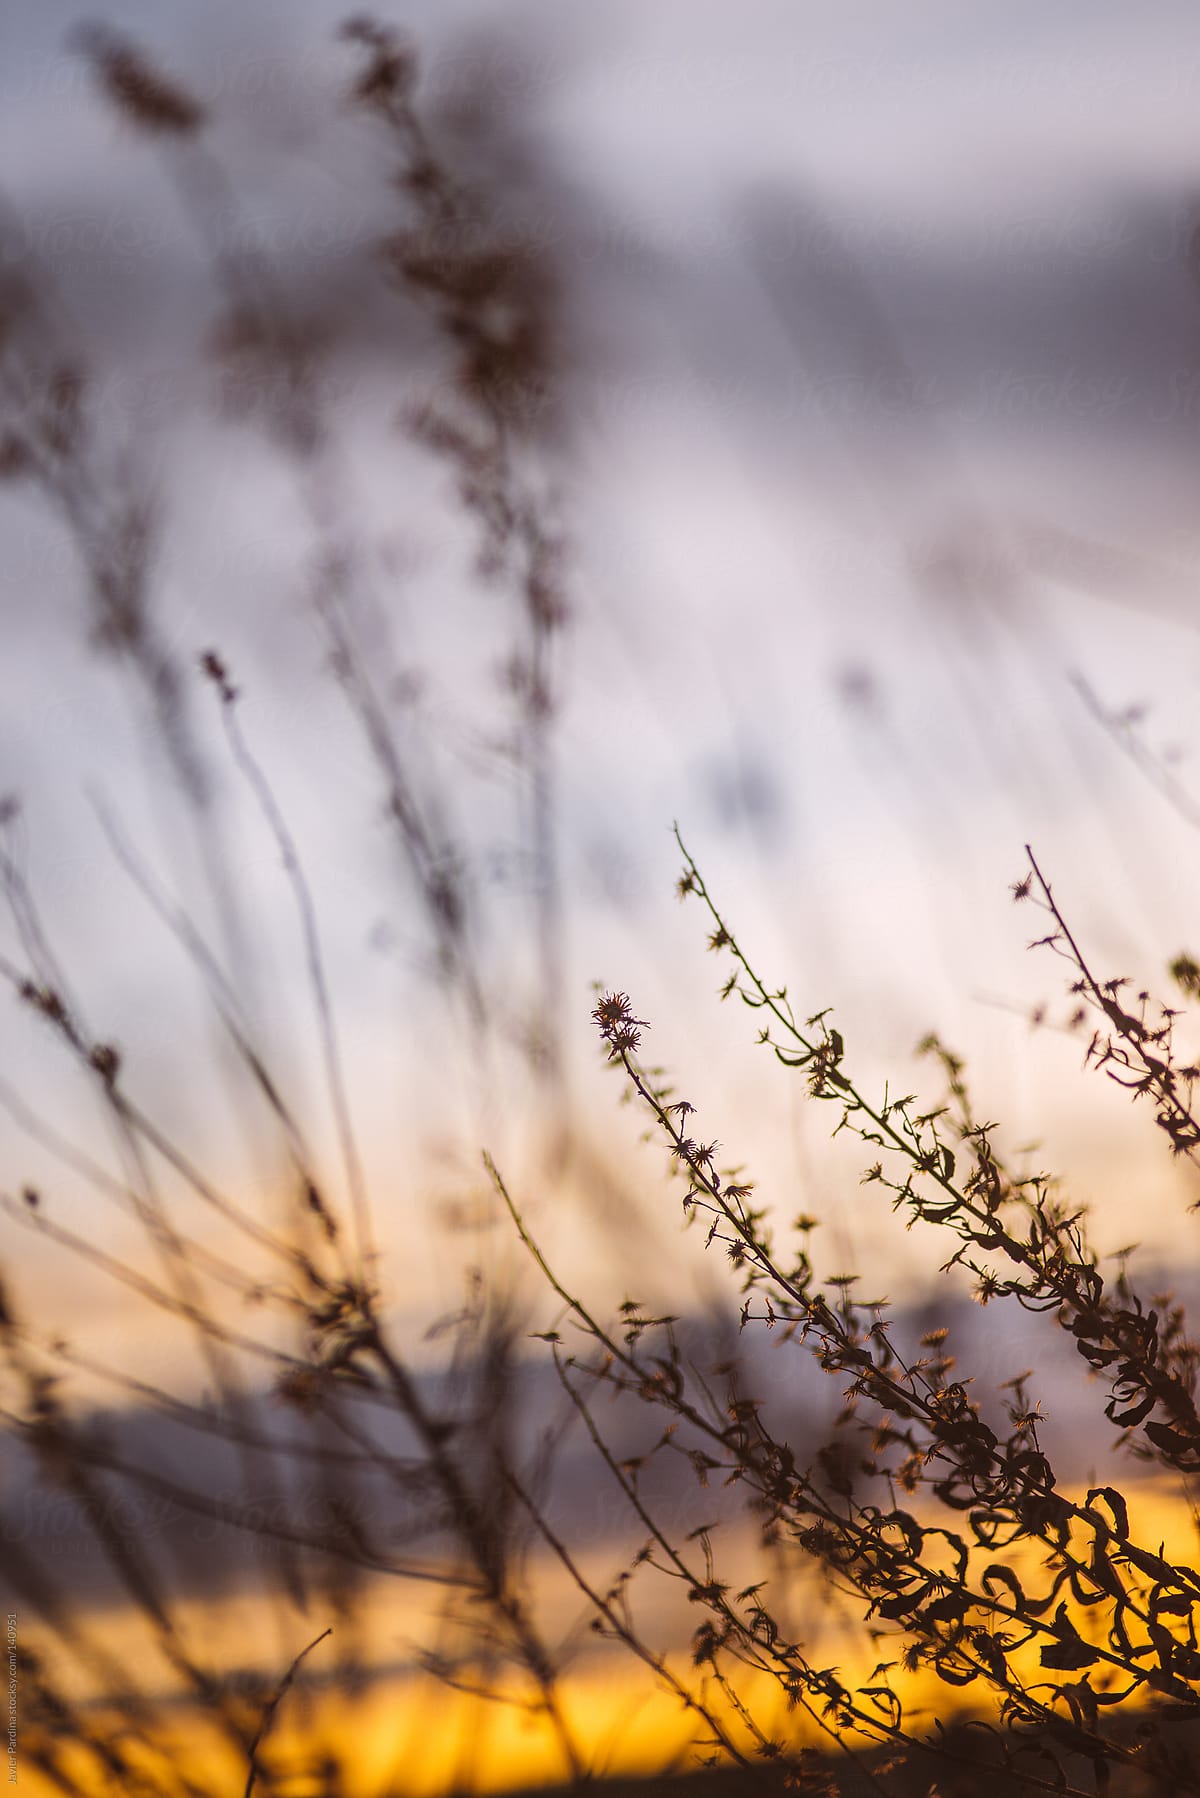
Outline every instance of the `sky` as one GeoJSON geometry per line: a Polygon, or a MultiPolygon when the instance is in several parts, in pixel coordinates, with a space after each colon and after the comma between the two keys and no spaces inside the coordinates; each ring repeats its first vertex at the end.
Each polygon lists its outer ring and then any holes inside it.
{"type": "MultiPolygon", "coordinates": [[[[417,8],[396,16],[427,57],[421,96],[448,152],[522,220],[560,282],[562,426],[543,456],[570,549],[555,750],[565,938],[562,1009],[569,1101],[607,1196],[576,1211],[543,1154],[542,1093],[503,1030],[484,1077],[430,970],[429,943],[381,827],[371,767],[326,669],[306,590],[312,523],[261,406],[223,413],[210,345],[222,295],[166,158],[108,111],[71,39],[73,7],[9,13],[0,64],[5,270],[33,284],[50,334],[86,366],[98,457],[116,489],[156,493],[155,629],[180,668],[216,645],[236,672],[245,727],[300,845],[320,918],[351,1086],[402,1313],[423,1316],[451,1300],[464,1245],[440,1225],[484,1201],[478,1149],[500,1156],[569,1264],[611,1286],[674,1242],[675,1213],[603,1070],[588,1021],[593,979],[629,990],[658,1057],[701,1094],[715,1133],[787,1204],[828,1215],[832,1241],[871,1260],[877,1223],[852,1161],[825,1146],[826,1121],[754,1053],[751,1023],[717,1007],[699,919],[673,901],[675,820],[747,944],[813,1010],[832,1003],[867,1080],[916,1079],[911,1048],[933,1026],[965,1051],[1014,1144],[1036,1139],[1099,1208],[1104,1241],[1127,1239],[1130,1180],[1151,1258],[1177,1253],[1189,1188],[1116,1094],[1079,1076],[1080,1045],[1025,1020],[1061,983],[1006,894],[1030,841],[1101,967],[1158,983],[1194,924],[1195,828],[1088,708],[1146,707],[1138,739],[1188,793],[1199,651],[1193,492],[1200,391],[1195,93],[1200,57],[1187,9],[848,6],[640,7],[613,2],[574,19],[549,6],[417,8]]],[[[445,469],[396,424],[443,374],[420,311],[381,280],[376,245],[398,214],[375,122],[344,104],[349,64],[336,7],[120,8],[107,15],[202,95],[232,202],[218,229],[262,256],[291,300],[330,328],[326,398],[339,488],[361,559],[360,624],[412,762],[441,793],[474,859],[489,977],[512,1024],[535,965],[517,788],[494,749],[507,721],[496,678],[512,614],[472,573],[472,545],[445,469]]],[[[260,1126],[240,1113],[202,994],[106,842],[98,806],[153,875],[205,915],[196,839],[130,682],[91,643],[78,553],[40,497],[15,483],[0,496],[0,785],[21,799],[17,840],[55,946],[155,1111],[254,1202],[278,1177],[260,1126]]],[[[273,846],[223,752],[215,706],[195,682],[191,725],[211,775],[222,866],[250,921],[255,1015],[302,1094],[320,1094],[300,942],[273,846]]],[[[9,1011],[2,1024],[12,1086],[91,1142],[99,1126],[36,1021],[9,1011]]],[[[89,1223],[95,1200],[14,1136],[3,1177],[44,1183],[63,1216],[89,1223]]],[[[915,1291],[931,1252],[902,1238],[884,1262],[889,1280],[915,1291]]],[[[128,1309],[87,1275],[73,1291],[120,1339],[128,1309]]],[[[51,1295],[63,1265],[22,1242],[32,1283],[51,1295]]]]}

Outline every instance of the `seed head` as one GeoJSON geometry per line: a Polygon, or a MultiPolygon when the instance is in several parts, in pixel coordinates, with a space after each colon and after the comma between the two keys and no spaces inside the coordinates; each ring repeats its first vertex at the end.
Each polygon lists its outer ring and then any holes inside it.
{"type": "Polygon", "coordinates": [[[591,1014],[600,1031],[602,1038],[611,1046],[611,1059],[617,1059],[623,1054],[635,1053],[640,1043],[642,1030],[648,1027],[644,1021],[634,1018],[628,994],[607,991],[603,995],[591,1014]]]}

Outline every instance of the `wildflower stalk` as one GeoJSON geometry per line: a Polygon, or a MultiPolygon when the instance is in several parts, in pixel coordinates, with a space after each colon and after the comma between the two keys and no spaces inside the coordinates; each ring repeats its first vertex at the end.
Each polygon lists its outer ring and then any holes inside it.
{"type": "MultiPolygon", "coordinates": [[[[956,1133],[975,1163],[965,1178],[957,1178],[958,1156],[939,1128],[945,1107],[917,1115],[908,1097],[873,1105],[844,1071],[844,1041],[821,1013],[808,1021],[811,1035],[798,1026],[784,989],[770,990],[753,968],[727,926],[677,832],[686,868],[678,889],[701,899],[714,925],[709,948],[727,951],[737,965],[721,996],[737,993],[750,1008],[767,1012],[786,1036],[781,1043],[766,1028],[758,1036],[784,1066],[805,1071],[812,1096],[839,1103],[842,1114],[833,1134],[848,1129],[869,1144],[898,1154],[912,1170],[902,1181],[891,1180],[878,1162],[864,1176],[894,1193],[894,1209],[906,1204],[911,1217],[951,1229],[962,1244],[944,1266],[962,1265],[976,1276],[980,1302],[1011,1295],[1028,1310],[1050,1310],[1073,1336],[1078,1353],[1096,1370],[1112,1368],[1107,1416],[1126,1431],[1141,1426],[1152,1456],[1183,1473],[1200,1470],[1200,1419],[1194,1397],[1195,1366],[1191,1357],[1158,1332],[1156,1315],[1135,1298],[1124,1306],[1107,1292],[1079,1214],[1055,1203],[1046,1176],[1011,1180],[992,1146],[989,1129],[963,1114],[956,1133]],[[971,1255],[972,1249],[1003,1255],[1017,1271],[1005,1277],[971,1255]],[[1024,1229],[1007,1223],[1005,1209],[1016,1211],[1024,1229]],[[931,1199],[923,1189],[931,1184],[940,1196],[931,1199]]],[[[961,1096],[960,1065],[930,1038],[927,1046],[937,1050],[961,1096]]],[[[1110,1003],[1093,980],[1098,1005],[1110,1003]]],[[[1077,966],[1081,962],[1072,939],[1067,937],[1077,966]]]]}
{"type": "MultiPolygon", "coordinates": [[[[705,1534],[705,1575],[694,1569],[639,1494],[635,1463],[620,1463],[604,1441],[571,1369],[672,1414],[695,1435],[677,1440],[671,1424],[656,1446],[689,1456],[703,1484],[712,1470],[747,1488],[768,1536],[782,1530],[817,1559],[837,1586],[902,1635],[907,1670],[925,1664],[954,1688],[982,1680],[997,1693],[1003,1763],[1016,1780],[1050,1790],[1067,1786],[1062,1764],[1047,1782],[1022,1765],[1028,1740],[1053,1741],[1091,1763],[1101,1784],[1109,1767],[1137,1768],[1169,1791],[1200,1790],[1200,1778],[1159,1737],[1137,1747],[1104,1727],[1103,1707],[1154,1702],[1176,1718],[1200,1719],[1199,1574],[1136,1541],[1122,1492],[1096,1486],[1081,1504],[1063,1494],[1021,1376],[1012,1386],[1007,1436],[986,1424],[936,1330],[922,1340],[929,1354],[911,1363],[892,1344],[882,1302],[855,1303],[849,1275],[832,1280],[836,1298],[816,1287],[807,1253],[781,1263],[751,1188],[718,1168],[719,1145],[692,1136],[694,1107],[643,1068],[638,1054],[645,1026],[625,993],[606,992],[592,1012],[612,1063],[653,1118],[685,1186],[685,1216],[709,1218],[708,1244],[721,1243],[742,1281],[741,1327],[758,1322],[810,1350],[825,1371],[850,1377],[835,1436],[805,1472],[757,1403],[733,1388],[723,1417],[705,1383],[681,1360],[671,1318],[653,1318],[628,1301],[620,1333],[604,1328],[552,1273],[490,1163],[488,1167],[520,1234],[574,1324],[603,1354],[593,1366],[563,1356],[557,1330],[548,1333],[557,1372],[604,1462],[651,1538],[650,1566],[692,1584],[689,1595],[712,1613],[693,1641],[696,1664],[708,1664],[761,1754],[778,1753],[745,1709],[722,1656],[768,1672],[836,1730],[914,1750],[919,1745],[884,1663],[858,1692],[808,1661],[753,1586],[734,1604],[714,1572],[705,1534]],[[917,1519],[896,1496],[925,1489],[966,1527],[917,1519]],[[1011,1556],[1026,1545],[1043,1551],[1046,1582],[1032,1590],[1011,1556]],[[1022,1651],[1036,1649],[1042,1676],[1026,1671],[1022,1651]],[[883,1484],[890,1509],[862,1489],[883,1484]],[[1077,1629],[1072,1604],[1090,1620],[1086,1636],[1077,1629]]],[[[1147,1452],[1186,1472],[1195,1459],[1194,1358],[1175,1323],[1161,1333],[1122,1274],[1108,1290],[1078,1215],[1055,1201],[1045,1175],[1014,1179],[972,1113],[959,1061],[932,1038],[954,1104],[918,1114],[914,1097],[868,1101],[846,1070],[844,1041],[823,1012],[799,1025],[784,989],[769,989],[741,949],[681,841],[685,865],[679,892],[700,897],[712,922],[709,948],[730,953],[736,966],[722,989],[768,1017],[759,1037],[786,1067],[805,1071],[811,1094],[838,1106],[838,1125],[902,1164],[895,1174],[880,1159],[866,1174],[917,1220],[952,1230],[959,1243],[948,1262],[974,1271],[980,1299],[1013,1298],[1033,1311],[1051,1310],[1090,1366],[1109,1370],[1108,1414],[1147,1452]]],[[[1143,1052],[1149,1036],[1105,1011],[1143,1052]]],[[[1092,978],[1087,995],[1103,1009],[1110,990],[1092,978]]],[[[1064,931],[1065,951],[1090,979],[1073,938],[1064,931]]]]}

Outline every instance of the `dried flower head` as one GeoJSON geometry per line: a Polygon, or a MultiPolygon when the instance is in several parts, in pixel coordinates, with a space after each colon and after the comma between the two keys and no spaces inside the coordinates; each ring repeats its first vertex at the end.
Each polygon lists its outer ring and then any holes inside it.
{"type": "Polygon", "coordinates": [[[154,68],[139,49],[102,26],[86,25],[75,34],[75,47],[88,58],[102,86],[115,108],[138,128],[148,132],[181,136],[196,132],[205,121],[205,111],[193,97],[154,68]]]}
{"type": "Polygon", "coordinates": [[[237,699],[237,690],[230,680],[226,665],[220,656],[213,649],[202,653],[199,659],[202,672],[205,676],[216,688],[223,704],[229,705],[237,699]]]}
{"type": "Polygon", "coordinates": [[[407,100],[416,81],[418,65],[415,51],[400,35],[365,16],[355,16],[343,25],[340,35],[346,41],[358,44],[367,52],[363,67],[352,89],[352,99],[362,104],[377,107],[386,112],[390,104],[407,100]]]}
{"type": "Polygon", "coordinates": [[[642,1030],[648,1027],[645,1022],[634,1017],[628,995],[617,992],[605,992],[591,1013],[602,1037],[610,1045],[611,1053],[610,1059],[618,1059],[623,1054],[635,1054],[640,1044],[642,1030]]]}

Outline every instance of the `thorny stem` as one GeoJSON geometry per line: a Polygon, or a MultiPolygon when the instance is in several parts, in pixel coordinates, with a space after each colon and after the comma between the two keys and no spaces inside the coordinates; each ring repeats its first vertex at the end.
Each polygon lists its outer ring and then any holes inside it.
{"type": "MultiPolygon", "coordinates": [[[[1089,1340],[1102,1338],[1112,1360],[1120,1356],[1117,1381],[1133,1376],[1137,1367],[1121,1334],[1122,1318],[1110,1319],[1092,1297],[1100,1282],[1075,1218],[1062,1218],[1052,1229],[1033,1234],[1046,1221],[1032,1201],[1020,1198],[1032,1221],[1028,1242],[1007,1229],[995,1210],[979,1202],[952,1178],[952,1166],[933,1127],[929,1148],[922,1149],[904,1104],[877,1109],[841,1071],[835,1054],[826,1076],[845,1106],[841,1127],[851,1126],[866,1141],[881,1143],[899,1152],[922,1178],[932,1181],[950,1202],[942,1213],[924,1207],[910,1181],[896,1188],[896,1206],[908,1199],[918,1217],[953,1228],[964,1244],[947,1265],[963,1258],[968,1245],[975,1242],[1000,1251],[1034,1277],[1034,1287],[1002,1283],[975,1262],[966,1263],[981,1279],[981,1290],[1010,1292],[1031,1309],[1055,1307],[1077,1320],[1076,1347],[1086,1359],[1089,1340]],[[897,1129],[890,1119],[898,1113],[909,1134],[897,1129]],[[867,1118],[875,1134],[852,1119],[867,1118]],[[1064,1252],[1063,1236],[1074,1253],[1070,1260],[1064,1252]]],[[[771,993],[750,964],[716,906],[676,827],[675,833],[687,870],[680,889],[698,894],[717,927],[711,944],[727,949],[751,982],[755,993],[746,1002],[772,1014],[802,1051],[802,1060],[811,1063],[822,1057],[822,1048],[800,1030],[782,992],[771,993]]],[[[1157,1357],[1146,1366],[1143,1386],[1164,1406],[1182,1445],[1178,1452],[1200,1456],[1200,1421],[1190,1389],[1175,1369],[1163,1362],[1157,1357]]],[[[971,1132],[981,1140],[981,1159],[998,1177],[1001,1167],[987,1147],[985,1131],[971,1132]]],[[[1154,1443],[1157,1456],[1176,1468],[1181,1462],[1162,1442],[1154,1443]]],[[[794,1065],[764,1031],[760,1036],[786,1065],[794,1065]]],[[[724,991],[740,990],[732,976],[724,991]]]]}
{"type": "MultiPolygon", "coordinates": [[[[611,1356],[642,1376],[641,1365],[592,1319],[580,1302],[567,1292],[553,1272],[525,1224],[495,1166],[485,1154],[485,1163],[523,1242],[554,1291],[611,1356]]],[[[928,1746],[882,1718],[862,1711],[843,1687],[831,1694],[828,1677],[808,1668],[794,1647],[775,1643],[770,1651],[786,1671],[811,1683],[828,1698],[832,1697],[840,1714],[867,1732],[874,1732],[906,1746],[921,1748],[928,1746]]],[[[680,1573],[696,1589],[712,1583],[698,1580],[670,1545],[615,1464],[586,1407],[559,1368],[560,1378],[583,1416],[589,1435],[640,1516],[680,1573]]],[[[1070,1631],[1026,1614],[947,1576],[939,1576],[939,1584],[948,1591],[958,1591],[971,1607],[1062,1643],[1073,1640],[1070,1631]]],[[[667,1400],[668,1406],[723,1446],[728,1447],[726,1433],[715,1427],[679,1393],[667,1400]]],[[[763,1645],[718,1593],[711,1603],[745,1642],[761,1653],[763,1645]]],[[[843,1520],[815,1490],[806,1486],[805,1501],[826,1523],[853,1528],[852,1517],[843,1520]]],[[[1024,1688],[1015,1688],[1010,1679],[1008,1690],[1020,1689],[1024,1703],[1045,1720],[1057,1724],[1056,1714],[1024,1688]]],[[[1035,1788],[1050,1791],[1074,1790],[1013,1768],[1014,1775],[1035,1788]]],[[[1133,1672],[1137,1681],[1145,1677],[1140,1668],[1097,1647],[1096,1658],[1109,1660],[1123,1672],[1133,1672]]],[[[1082,1575],[1088,1575],[1088,1563],[1076,1561],[1056,1540],[1047,1543],[1082,1575]]],[[[1114,1759],[1127,1760],[1126,1751],[1102,1738],[1096,1738],[1095,1746],[1114,1759]]],[[[956,1650],[982,1677],[991,1678],[990,1670],[957,1643],[956,1650]]],[[[1094,1528],[1107,1528],[1096,1513],[1072,1506],[1094,1528]]],[[[753,1472],[752,1452],[747,1446],[737,1464],[740,1472],[753,1472]]],[[[789,1695],[799,1697],[793,1684],[788,1684],[789,1695]]],[[[556,1367],[560,1361],[555,1349],[556,1367]]]]}

